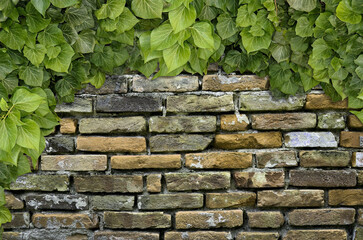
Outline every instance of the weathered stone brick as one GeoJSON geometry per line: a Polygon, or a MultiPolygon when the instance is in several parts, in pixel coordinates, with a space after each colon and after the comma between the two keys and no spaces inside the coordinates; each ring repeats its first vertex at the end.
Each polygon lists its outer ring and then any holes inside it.
{"type": "Polygon", "coordinates": [[[65,134],[72,134],[76,133],[77,125],[77,121],[76,119],[66,118],[62,118],[60,121],[60,133],[65,134]]]}
{"type": "Polygon", "coordinates": [[[252,128],[260,130],[279,130],[277,129],[286,130],[307,129],[311,128],[315,128],[316,124],[316,114],[312,113],[281,113],[277,114],[258,114],[252,115],[252,128]]]}
{"type": "Polygon", "coordinates": [[[232,239],[231,234],[228,232],[223,232],[203,231],[199,231],[195,232],[166,232],[164,236],[164,240],[228,240],[232,239]]]}
{"type": "Polygon", "coordinates": [[[129,96],[107,95],[102,96],[97,96],[97,100],[96,109],[97,112],[151,112],[162,112],[162,100],[160,97],[146,96],[129,96]]]}
{"type": "Polygon", "coordinates": [[[135,197],[133,196],[124,196],[110,195],[107,195],[103,196],[91,196],[90,199],[90,204],[93,210],[132,210],[134,205],[134,201],[135,197]]]}
{"type": "Polygon", "coordinates": [[[1,234],[3,234],[2,236],[4,240],[23,240],[23,234],[20,232],[4,232],[1,234]]]}
{"type": "Polygon", "coordinates": [[[46,137],[46,145],[45,152],[48,153],[70,153],[74,152],[75,146],[74,139],[73,137],[61,136],[56,136],[54,137],[46,137]]]}
{"type": "Polygon", "coordinates": [[[57,104],[55,111],[57,113],[92,113],[93,111],[93,100],[89,98],[85,98],[75,97],[74,100],[75,101],[71,103],[67,103],[57,104]]]}
{"type": "Polygon", "coordinates": [[[159,233],[138,232],[133,232],[135,231],[130,232],[124,231],[120,232],[110,231],[96,231],[94,235],[94,240],[98,240],[115,239],[135,240],[159,240],[159,233]]]}
{"type": "Polygon", "coordinates": [[[161,182],[161,178],[162,178],[161,174],[151,174],[147,176],[147,191],[150,192],[154,193],[161,192],[161,187],[162,189],[161,182]]]}
{"type": "Polygon", "coordinates": [[[214,146],[217,148],[226,149],[237,149],[244,148],[248,149],[269,148],[278,148],[282,146],[282,139],[281,141],[282,136],[280,132],[266,132],[262,133],[252,133],[230,134],[217,134],[215,138],[214,146]]]}
{"type": "Polygon", "coordinates": [[[80,133],[84,134],[103,133],[131,133],[135,132],[137,133],[146,131],[146,122],[145,118],[141,117],[123,117],[121,118],[87,118],[81,119],[79,125],[79,129],[80,133]]]}
{"type": "Polygon", "coordinates": [[[363,171],[358,171],[358,185],[361,186],[363,185],[363,171]]]}
{"type": "Polygon", "coordinates": [[[63,170],[68,171],[103,171],[107,169],[107,155],[41,155],[41,163],[42,163],[41,167],[43,171],[59,171],[63,170]]]}
{"type": "Polygon", "coordinates": [[[301,151],[299,152],[300,162],[300,166],[305,167],[344,167],[349,165],[350,161],[350,156],[349,152],[343,151],[317,151],[313,150],[315,151],[301,151]]]}
{"type": "Polygon", "coordinates": [[[80,195],[69,195],[47,194],[41,194],[43,195],[35,194],[25,196],[26,206],[27,204],[28,209],[33,210],[83,210],[88,209],[88,197],[80,195]]]}
{"type": "Polygon", "coordinates": [[[354,115],[349,115],[348,118],[348,127],[354,129],[362,129],[363,127],[363,123],[354,115]]]}
{"type": "Polygon", "coordinates": [[[127,212],[104,212],[104,220],[106,228],[119,229],[148,229],[157,228],[155,229],[169,228],[171,225],[171,215],[160,212],[147,212],[143,213],[127,212]]]}
{"type": "Polygon", "coordinates": [[[143,183],[142,176],[136,175],[105,175],[103,176],[78,176],[74,177],[74,185],[77,192],[121,192],[125,193],[132,192],[130,193],[138,192],[142,192],[143,187],[143,183]]]}
{"type": "Polygon", "coordinates": [[[363,209],[361,208],[362,209],[358,209],[358,217],[357,221],[359,225],[363,225],[363,209]]]}
{"type": "Polygon", "coordinates": [[[186,154],[185,159],[186,157],[186,167],[191,168],[210,169],[214,168],[223,169],[231,169],[236,168],[238,169],[252,167],[252,153],[228,152],[210,152],[208,153],[204,153],[186,154]]]}
{"type": "Polygon", "coordinates": [[[146,151],[146,141],[144,137],[89,137],[79,136],[77,139],[77,149],[82,151],[101,152],[127,152],[140,153],[146,151]]]}
{"type": "Polygon", "coordinates": [[[9,209],[15,210],[16,209],[22,209],[24,208],[24,204],[23,201],[16,197],[11,193],[9,192],[5,192],[5,200],[6,202],[5,207],[9,209]]]}
{"type": "Polygon", "coordinates": [[[262,211],[260,212],[249,212],[247,213],[249,226],[252,228],[277,228],[281,227],[284,223],[284,217],[282,213],[277,211],[262,211]]]}
{"type": "Polygon", "coordinates": [[[335,110],[348,109],[348,103],[347,99],[343,100],[345,101],[333,102],[329,96],[325,94],[308,94],[306,100],[305,109],[314,110],[320,110],[333,109],[335,110]]]}
{"type": "Polygon", "coordinates": [[[149,123],[149,132],[166,133],[177,133],[181,132],[186,133],[213,132],[217,131],[216,130],[216,116],[168,116],[164,117],[156,116],[150,118],[149,123]]]}
{"type": "Polygon", "coordinates": [[[229,193],[207,193],[206,196],[206,207],[211,209],[216,208],[234,208],[247,207],[251,207],[255,205],[256,199],[256,193],[250,192],[231,192],[229,193]]]}
{"type": "Polygon", "coordinates": [[[43,175],[27,174],[29,175],[24,175],[17,178],[15,182],[11,184],[10,189],[13,190],[40,191],[68,191],[69,181],[69,179],[67,175],[43,175]]]}
{"type": "Polygon", "coordinates": [[[258,171],[255,171],[251,172],[237,172],[233,174],[237,189],[238,188],[270,188],[283,187],[284,185],[284,180],[285,176],[284,171],[264,171],[262,172],[258,171]]]}
{"type": "Polygon", "coordinates": [[[275,191],[269,190],[263,191],[258,191],[258,199],[257,206],[260,207],[320,207],[324,205],[324,190],[279,190],[275,191]]]}
{"type": "Polygon", "coordinates": [[[340,189],[338,190],[329,190],[329,205],[334,206],[338,205],[345,206],[350,206],[363,205],[363,189],[340,189]]]}
{"type": "Polygon", "coordinates": [[[24,238],[26,235],[26,239],[33,240],[43,239],[46,240],[54,239],[59,240],[88,240],[87,233],[87,229],[59,229],[55,228],[53,229],[47,228],[49,229],[35,229],[31,231],[26,232],[26,234],[24,234],[24,238]]]}
{"type": "Polygon", "coordinates": [[[114,169],[171,169],[176,169],[181,168],[181,156],[177,154],[171,155],[125,155],[115,156],[111,157],[111,167],[114,169]]]}
{"type": "Polygon", "coordinates": [[[241,232],[237,234],[236,240],[278,240],[279,238],[279,233],[275,232],[241,232]]]}
{"type": "Polygon", "coordinates": [[[89,84],[82,90],[77,93],[78,94],[96,94],[98,95],[118,93],[127,93],[127,82],[129,77],[127,76],[114,75],[112,76],[106,76],[106,80],[102,87],[98,89],[93,86],[89,84]]]}
{"type": "Polygon", "coordinates": [[[262,78],[255,75],[230,75],[226,76],[222,75],[204,75],[203,78],[202,89],[206,91],[234,91],[257,90],[268,90],[268,82],[267,78],[262,78]]]}
{"type": "Polygon", "coordinates": [[[178,96],[169,96],[167,99],[167,111],[170,112],[228,112],[234,110],[233,95],[224,95],[220,96],[206,95],[180,95],[178,96]]]}
{"type": "Polygon", "coordinates": [[[194,91],[199,89],[199,83],[198,76],[182,75],[170,77],[159,77],[155,79],[148,79],[142,76],[133,76],[132,83],[132,90],[135,92],[181,92],[194,91]]]}
{"type": "Polygon", "coordinates": [[[335,225],[349,225],[354,223],[355,219],[355,209],[349,208],[334,209],[328,208],[330,209],[298,209],[294,210],[288,214],[289,224],[293,226],[314,226],[335,225]]]}
{"type": "Polygon", "coordinates": [[[238,114],[228,115],[222,115],[221,118],[221,129],[227,131],[243,131],[248,129],[250,124],[249,120],[245,114],[240,114],[236,113],[238,114]]]}
{"type": "Polygon", "coordinates": [[[363,239],[363,227],[356,227],[355,232],[355,236],[354,240],[359,240],[363,239]]]}
{"type": "Polygon", "coordinates": [[[285,110],[289,111],[303,108],[305,100],[305,96],[302,95],[290,96],[287,98],[276,98],[272,96],[271,92],[267,91],[263,91],[259,92],[242,92],[240,96],[240,110],[247,111],[280,111],[285,110]]]}
{"type": "Polygon", "coordinates": [[[290,170],[290,186],[317,187],[351,187],[356,186],[357,182],[356,181],[356,171],[348,170],[290,170]]]}
{"type": "Polygon", "coordinates": [[[181,191],[202,190],[206,190],[225,189],[230,186],[230,172],[203,172],[201,173],[166,173],[165,176],[167,188],[170,191],[181,191]]]}
{"type": "Polygon", "coordinates": [[[309,147],[313,148],[322,147],[337,147],[337,142],[333,133],[329,132],[292,132],[284,134],[285,142],[285,146],[288,147],[309,147]]]}
{"type": "Polygon", "coordinates": [[[180,193],[178,194],[163,194],[143,195],[138,197],[138,205],[139,209],[147,210],[166,209],[192,209],[199,208],[203,207],[203,194],[189,193],[180,193]]]}
{"type": "Polygon", "coordinates": [[[363,132],[350,132],[342,131],[340,135],[340,146],[344,147],[353,148],[363,148],[363,132]]]}
{"type": "Polygon", "coordinates": [[[41,213],[35,213],[32,217],[32,222],[35,228],[41,228],[79,228],[92,229],[98,227],[98,216],[90,216],[86,214],[78,213],[45,213],[47,214],[41,213]]]}
{"type": "Polygon", "coordinates": [[[159,135],[150,137],[149,142],[150,140],[150,148],[151,152],[162,152],[183,151],[201,151],[207,148],[210,143],[212,142],[213,138],[212,136],[207,136],[190,134],[188,135],[159,135]]]}
{"type": "Polygon", "coordinates": [[[345,127],[345,122],[344,115],[343,113],[339,113],[331,112],[333,113],[328,113],[318,114],[318,128],[321,129],[344,129],[345,127]]]}
{"type": "Polygon", "coordinates": [[[262,168],[272,168],[289,167],[293,167],[298,165],[296,154],[294,151],[276,151],[272,152],[256,152],[257,167],[262,168]]]}
{"type": "Polygon", "coordinates": [[[222,211],[191,211],[177,212],[175,216],[175,229],[199,229],[224,228],[231,228],[235,227],[242,226],[243,222],[243,210],[226,210],[222,211]]]}
{"type": "Polygon", "coordinates": [[[352,155],[352,166],[355,167],[363,167],[363,152],[354,152],[352,155]]]}
{"type": "Polygon", "coordinates": [[[3,224],[2,227],[5,229],[13,229],[20,228],[22,229],[29,228],[30,220],[30,214],[27,212],[13,212],[12,214],[12,218],[11,222],[3,224]]]}
{"type": "Polygon", "coordinates": [[[327,230],[292,230],[288,231],[286,235],[284,236],[283,240],[314,240],[327,239],[342,240],[346,240],[347,238],[347,234],[345,230],[325,229],[327,230]]]}

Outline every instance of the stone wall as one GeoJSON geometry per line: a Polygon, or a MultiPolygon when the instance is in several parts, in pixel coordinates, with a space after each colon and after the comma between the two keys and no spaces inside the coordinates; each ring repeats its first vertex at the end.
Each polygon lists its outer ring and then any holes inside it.
{"type": "Polygon", "coordinates": [[[47,140],[47,147],[33,173],[19,178],[7,194],[8,207],[13,210],[13,221],[5,226],[4,239],[52,239],[73,240],[77,239],[177,240],[181,239],[216,240],[238,239],[269,240],[363,239],[363,126],[348,110],[346,101],[333,103],[318,88],[305,95],[299,95],[283,99],[274,98],[268,88],[268,80],[252,76],[223,75],[185,76],[147,80],[137,75],[126,75],[108,79],[105,86],[98,90],[88,87],[77,96],[74,104],[63,104],[56,109],[62,118],[60,127],[47,140]]]}

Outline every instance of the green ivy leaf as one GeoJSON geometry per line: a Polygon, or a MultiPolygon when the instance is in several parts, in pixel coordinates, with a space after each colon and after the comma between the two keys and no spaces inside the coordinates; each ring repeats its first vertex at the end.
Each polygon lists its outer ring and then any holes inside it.
{"type": "Polygon", "coordinates": [[[191,33],[195,44],[196,44],[197,47],[202,48],[214,48],[214,41],[212,33],[212,26],[206,22],[200,22],[195,24],[194,24],[191,29],[191,33]]]}
{"type": "Polygon", "coordinates": [[[98,70],[97,70],[95,75],[94,76],[90,78],[90,83],[97,88],[103,87],[102,86],[104,83],[106,79],[105,74],[102,72],[98,70]]]}
{"type": "Polygon", "coordinates": [[[50,1],[55,7],[60,8],[65,8],[75,5],[79,3],[79,0],[50,0],[50,1]]]}
{"type": "Polygon", "coordinates": [[[242,5],[238,10],[236,21],[237,26],[242,27],[248,27],[254,25],[257,20],[257,15],[253,12],[250,13],[248,10],[248,6],[246,5],[242,5]]]}
{"type": "Polygon", "coordinates": [[[12,61],[9,55],[10,54],[3,53],[5,52],[0,51],[0,79],[5,79],[6,76],[17,68],[17,67],[12,61]]]}
{"type": "Polygon", "coordinates": [[[4,188],[0,186],[0,206],[2,206],[6,204],[5,195],[4,188]]]}
{"type": "Polygon", "coordinates": [[[60,27],[63,34],[63,35],[66,41],[71,45],[73,45],[76,41],[78,37],[78,34],[76,30],[72,25],[68,24],[64,24],[60,27]]]}
{"type": "Polygon", "coordinates": [[[49,8],[50,4],[50,0],[31,0],[31,2],[37,11],[43,15],[44,17],[45,15],[45,13],[48,8],[49,8]]]}
{"type": "Polygon", "coordinates": [[[150,46],[152,51],[155,50],[163,50],[169,48],[174,45],[177,41],[178,39],[178,35],[174,34],[172,26],[169,24],[163,24],[157,28],[152,31],[150,37],[150,46]]]}
{"type": "Polygon", "coordinates": [[[347,5],[345,1],[341,1],[338,6],[336,10],[336,15],[341,21],[346,22],[352,24],[356,24],[360,23],[362,19],[362,15],[354,12],[354,10],[348,5],[347,5]]]}
{"type": "Polygon", "coordinates": [[[114,67],[114,62],[113,60],[114,56],[114,52],[113,52],[111,47],[107,46],[105,47],[101,46],[97,48],[96,48],[94,53],[92,54],[91,61],[94,64],[98,67],[101,68],[107,72],[112,72],[114,67]]]}
{"type": "Polygon", "coordinates": [[[133,0],[131,3],[131,8],[135,15],[141,18],[145,19],[162,18],[163,2],[162,0],[133,0]]]}
{"type": "Polygon", "coordinates": [[[73,46],[75,51],[81,53],[92,53],[94,49],[94,47],[96,43],[95,32],[89,29],[83,31],[79,34],[77,39],[73,46]]]}
{"type": "Polygon", "coordinates": [[[119,19],[116,24],[116,28],[118,33],[122,33],[127,31],[133,28],[139,21],[132,13],[128,8],[125,8],[121,15],[120,14],[119,19]]]}
{"type": "Polygon", "coordinates": [[[115,19],[123,12],[125,6],[126,0],[107,0],[107,3],[102,5],[101,8],[96,11],[95,10],[95,15],[97,18],[98,19],[104,19],[108,18],[115,19]]]}
{"type": "Polygon", "coordinates": [[[8,31],[2,30],[0,33],[0,41],[8,47],[8,48],[21,51],[24,45],[27,38],[27,32],[23,27],[22,25],[15,23],[14,23],[9,27],[8,31]]]}
{"type": "MultiPolygon", "coordinates": [[[[142,54],[144,61],[144,63],[146,63],[154,59],[157,59],[162,57],[162,51],[152,50],[151,49],[151,42],[150,44],[151,38],[151,33],[149,32],[145,32],[141,34],[139,38],[141,54],[142,54]]],[[[171,26],[170,27],[171,29],[171,26]]]]}
{"type": "Polygon", "coordinates": [[[171,72],[181,67],[187,63],[189,59],[191,54],[191,50],[189,45],[190,44],[186,43],[182,45],[176,44],[170,48],[163,51],[163,57],[166,65],[168,69],[168,72],[171,72]]]}
{"type": "Polygon", "coordinates": [[[31,3],[28,3],[26,7],[27,14],[26,21],[29,31],[33,33],[37,33],[44,29],[50,24],[51,20],[52,19],[44,19],[41,15],[34,7],[31,3]]]}
{"type": "Polygon", "coordinates": [[[34,65],[38,67],[43,61],[47,50],[44,45],[40,44],[36,44],[34,48],[28,47],[29,46],[24,46],[23,52],[25,57],[34,65]]]}
{"type": "Polygon", "coordinates": [[[17,72],[15,71],[6,76],[6,78],[1,80],[0,81],[8,93],[12,93],[15,88],[18,87],[18,79],[17,72]]]}
{"type": "Polygon", "coordinates": [[[12,220],[12,216],[10,212],[6,207],[2,206],[0,206],[0,225],[5,224],[3,223],[11,222],[12,220]]]}
{"type": "Polygon", "coordinates": [[[32,112],[36,110],[42,102],[43,98],[36,94],[32,93],[27,90],[23,88],[18,88],[15,92],[11,99],[15,109],[16,109],[27,112],[32,112]]]}
{"type": "Polygon", "coordinates": [[[305,17],[301,17],[297,20],[297,24],[295,30],[297,35],[301,37],[308,37],[312,36],[314,32],[312,24],[310,24],[309,20],[305,17]]]}
{"type": "Polygon", "coordinates": [[[6,100],[3,99],[5,98],[1,98],[0,105],[0,109],[5,112],[7,112],[9,109],[9,107],[6,101],[6,100]]]}
{"type": "Polygon", "coordinates": [[[181,5],[176,9],[174,10],[169,12],[169,17],[170,23],[175,33],[177,33],[189,27],[195,22],[196,16],[196,11],[194,7],[191,5],[188,9],[185,5],[181,5]]]}
{"type": "Polygon", "coordinates": [[[38,34],[38,41],[43,45],[47,47],[51,46],[55,46],[60,44],[65,43],[65,40],[62,33],[61,29],[58,28],[57,24],[50,24],[46,29],[38,34]]]}
{"type": "Polygon", "coordinates": [[[85,20],[85,16],[89,15],[88,14],[88,11],[86,7],[83,6],[78,8],[74,7],[68,8],[65,13],[65,18],[66,22],[73,26],[77,26],[82,24],[85,20]]]}
{"type": "Polygon", "coordinates": [[[216,27],[219,35],[222,39],[226,39],[232,36],[236,33],[237,33],[237,28],[235,22],[229,15],[230,14],[221,14],[217,19],[218,21],[216,27]]]}
{"type": "Polygon", "coordinates": [[[8,153],[10,153],[13,147],[15,146],[18,132],[15,123],[9,118],[5,118],[7,119],[2,119],[0,122],[0,132],[1,130],[0,139],[0,149],[8,153]]]}
{"type": "Polygon", "coordinates": [[[24,80],[25,83],[30,86],[34,86],[38,87],[42,86],[43,80],[43,68],[39,68],[34,66],[24,66],[19,69],[19,78],[23,80],[24,80]]]}
{"type": "Polygon", "coordinates": [[[271,36],[267,34],[265,34],[262,36],[254,36],[249,32],[248,28],[244,28],[241,33],[242,41],[244,47],[247,51],[248,53],[261,50],[264,49],[268,49],[270,45],[271,41],[271,36]]]}
{"type": "Polygon", "coordinates": [[[290,56],[290,49],[288,45],[274,44],[272,45],[271,46],[271,52],[272,56],[278,63],[289,60],[290,56]]]}
{"type": "Polygon", "coordinates": [[[40,131],[40,129],[36,122],[30,119],[23,119],[24,125],[20,126],[18,126],[18,137],[16,143],[20,146],[26,148],[33,149],[39,151],[40,131]]]}
{"type": "Polygon", "coordinates": [[[301,11],[309,12],[313,10],[317,7],[317,0],[287,0],[291,8],[301,11]]]}
{"type": "Polygon", "coordinates": [[[60,54],[61,50],[62,50],[60,46],[50,46],[52,47],[48,47],[46,51],[47,51],[46,53],[48,58],[50,59],[54,59],[55,58],[60,54]]]}
{"type": "Polygon", "coordinates": [[[61,51],[57,57],[52,59],[49,59],[47,56],[44,60],[44,63],[46,68],[51,69],[58,72],[68,72],[69,67],[71,63],[74,52],[72,48],[69,44],[65,43],[58,45],[61,47],[61,51]]]}

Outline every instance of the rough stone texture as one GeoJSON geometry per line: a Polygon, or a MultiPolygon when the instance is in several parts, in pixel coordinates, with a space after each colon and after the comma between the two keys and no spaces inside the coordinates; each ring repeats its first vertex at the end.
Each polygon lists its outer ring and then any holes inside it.
{"type": "Polygon", "coordinates": [[[134,76],[132,80],[132,91],[137,92],[180,92],[193,91],[198,90],[199,87],[198,76],[182,75],[171,77],[159,77],[155,79],[148,79],[142,76],[134,76]]]}
{"type": "Polygon", "coordinates": [[[79,228],[92,229],[98,227],[98,216],[90,216],[86,214],[78,213],[45,213],[47,214],[39,213],[35,213],[32,217],[32,222],[35,228],[41,228],[79,228]]]}
{"type": "Polygon", "coordinates": [[[280,190],[274,191],[270,190],[260,191],[258,193],[258,197],[257,206],[260,207],[322,207],[324,204],[324,190],[297,190],[280,190]]]}
{"type": "Polygon", "coordinates": [[[248,223],[251,228],[280,228],[284,223],[284,217],[282,213],[277,211],[263,211],[261,212],[249,212],[247,213],[248,219],[248,223]]]}
{"type": "Polygon", "coordinates": [[[62,118],[60,121],[60,133],[65,134],[72,134],[76,133],[77,127],[77,121],[76,119],[66,118],[62,118]]]}
{"type": "Polygon", "coordinates": [[[125,76],[106,76],[106,80],[102,87],[98,89],[97,89],[89,83],[84,89],[77,93],[79,94],[94,94],[101,95],[105,94],[122,93],[127,93],[127,80],[131,77],[125,76]]]}
{"type": "Polygon", "coordinates": [[[316,114],[312,113],[280,113],[278,114],[260,114],[252,115],[252,128],[260,130],[291,130],[304,129],[315,128],[316,124],[316,114]]]}
{"type": "Polygon", "coordinates": [[[356,186],[357,182],[356,181],[356,171],[350,170],[290,170],[290,186],[317,187],[351,187],[356,186]]]}
{"type": "Polygon", "coordinates": [[[74,177],[74,187],[77,192],[104,192],[111,193],[116,192],[129,193],[142,192],[143,188],[143,183],[142,176],[138,175],[108,175],[104,176],[78,176],[74,177]]]}
{"type": "Polygon", "coordinates": [[[75,148],[74,138],[70,138],[65,136],[57,136],[53,137],[46,137],[46,145],[45,152],[48,153],[73,153],[75,148]]]}
{"type": "Polygon", "coordinates": [[[339,240],[346,240],[347,238],[347,234],[345,230],[325,229],[327,230],[292,230],[288,231],[286,235],[283,238],[283,240],[326,240],[330,239],[339,240]]]}
{"type": "Polygon", "coordinates": [[[232,235],[228,232],[223,232],[203,231],[199,231],[197,232],[166,232],[164,236],[165,236],[164,239],[167,240],[230,240],[232,235]]]}
{"type": "Polygon", "coordinates": [[[298,165],[296,154],[296,152],[292,151],[276,151],[272,152],[256,152],[257,167],[262,168],[272,168],[289,167],[293,167],[298,165]]]}
{"type": "Polygon", "coordinates": [[[25,196],[25,201],[28,209],[33,210],[83,210],[88,209],[88,196],[76,195],[42,194],[43,195],[35,194],[25,196]]]}
{"type": "Polygon", "coordinates": [[[121,112],[162,112],[162,99],[158,97],[142,96],[129,96],[107,95],[104,96],[97,96],[97,100],[96,109],[97,112],[108,112],[112,113],[121,112]]]}
{"type": "Polygon", "coordinates": [[[134,205],[134,196],[124,196],[110,195],[107,195],[103,196],[92,196],[90,199],[90,204],[92,209],[97,211],[102,210],[132,210],[134,205]]]}
{"type": "Polygon", "coordinates": [[[241,114],[235,113],[237,114],[229,115],[222,115],[221,118],[221,129],[227,131],[244,131],[248,129],[250,123],[248,118],[247,115],[243,114],[241,114]]]}
{"type": "Polygon", "coordinates": [[[344,115],[345,114],[332,112],[333,113],[330,113],[318,114],[318,128],[321,129],[344,129],[346,124],[345,125],[344,115]]]}
{"type": "Polygon", "coordinates": [[[278,240],[279,238],[279,234],[276,232],[241,232],[237,234],[236,240],[278,240]]]}
{"type": "Polygon", "coordinates": [[[55,112],[59,114],[60,113],[92,113],[93,111],[93,100],[89,98],[85,98],[75,97],[73,103],[67,103],[57,104],[56,109],[55,107],[55,112]]]}
{"type": "Polygon", "coordinates": [[[233,95],[211,96],[213,95],[180,95],[178,96],[171,96],[167,97],[167,112],[226,112],[234,110],[233,95]]]}
{"type": "Polygon", "coordinates": [[[340,145],[341,147],[354,148],[363,148],[363,132],[350,132],[342,131],[340,135],[340,145]]]}
{"type": "Polygon", "coordinates": [[[240,110],[247,111],[290,111],[299,109],[303,108],[305,100],[305,96],[298,95],[294,96],[290,96],[287,98],[276,98],[272,96],[271,92],[265,91],[259,92],[242,92],[240,96],[240,110]]]}
{"type": "Polygon", "coordinates": [[[176,154],[171,155],[131,155],[115,156],[111,157],[111,167],[114,169],[176,169],[181,168],[181,156],[176,154]]]}
{"type": "Polygon", "coordinates": [[[30,214],[27,212],[13,212],[12,214],[12,218],[11,222],[3,224],[2,227],[5,229],[13,229],[13,228],[17,229],[22,229],[29,228],[30,220],[30,214]]]}
{"type": "Polygon", "coordinates": [[[154,193],[161,192],[162,187],[161,182],[161,178],[162,178],[161,174],[151,174],[147,176],[147,191],[150,192],[154,193]]]}
{"type": "Polygon", "coordinates": [[[145,118],[141,117],[125,117],[121,118],[87,118],[81,119],[79,125],[79,129],[80,133],[84,134],[105,133],[131,133],[136,132],[134,133],[144,132],[146,129],[146,122],[145,118]]]}
{"type": "Polygon", "coordinates": [[[107,155],[41,155],[41,167],[43,171],[62,171],[60,170],[69,171],[105,171],[107,168],[107,155]]]}
{"type": "Polygon", "coordinates": [[[363,225],[363,209],[359,209],[358,212],[358,216],[357,221],[359,225],[363,225]]]}
{"type": "Polygon", "coordinates": [[[289,224],[295,226],[314,226],[335,225],[349,225],[354,223],[355,219],[355,209],[349,208],[342,208],[340,209],[300,209],[294,210],[288,213],[289,224]]]}
{"type": "Polygon", "coordinates": [[[89,137],[79,136],[77,139],[77,149],[82,151],[99,152],[124,152],[141,153],[146,151],[146,141],[144,137],[89,137]]]}
{"type": "Polygon", "coordinates": [[[341,110],[348,109],[348,102],[346,98],[344,101],[337,102],[333,102],[330,97],[324,94],[308,94],[306,100],[305,109],[314,110],[324,110],[328,109],[341,110]]]}
{"type": "Polygon", "coordinates": [[[363,167],[363,152],[354,152],[352,155],[352,166],[355,167],[363,167]]]}
{"type": "Polygon", "coordinates": [[[216,131],[216,116],[167,116],[165,117],[155,116],[150,118],[149,123],[149,131],[159,133],[177,133],[182,132],[189,133],[212,132],[216,131]]]}
{"type": "Polygon", "coordinates": [[[186,157],[186,164],[185,162],[186,167],[196,169],[211,169],[215,168],[224,169],[241,169],[245,168],[252,167],[252,153],[228,152],[210,152],[207,153],[186,154],[185,159],[186,157]]]}
{"type": "Polygon", "coordinates": [[[353,240],[359,240],[363,239],[363,227],[357,227],[355,230],[355,239],[353,240]]]}
{"type": "Polygon", "coordinates": [[[4,232],[2,236],[4,240],[23,240],[23,236],[22,236],[23,234],[19,232],[4,232]]]}
{"type": "Polygon", "coordinates": [[[285,176],[284,171],[265,171],[261,172],[257,171],[254,171],[250,172],[237,172],[233,174],[237,189],[238,188],[272,188],[283,187],[284,185],[284,180],[285,176]]]}
{"type": "Polygon", "coordinates": [[[248,149],[271,148],[278,148],[282,146],[282,139],[281,141],[282,136],[280,132],[268,132],[264,133],[252,133],[230,134],[217,134],[215,138],[214,145],[216,148],[225,149],[237,149],[244,148],[248,149]]]}
{"type": "Polygon", "coordinates": [[[202,89],[206,91],[233,91],[256,90],[268,90],[268,82],[267,78],[261,78],[255,75],[230,75],[226,76],[222,75],[203,75],[202,89]]]}
{"type": "Polygon", "coordinates": [[[68,191],[69,183],[69,179],[67,175],[43,175],[27,174],[29,175],[25,175],[18,177],[16,181],[10,185],[10,190],[16,190],[37,191],[68,191]]]}
{"type": "Polygon", "coordinates": [[[24,208],[24,204],[23,201],[16,197],[12,194],[9,192],[5,192],[5,200],[6,202],[5,207],[9,209],[15,210],[16,209],[22,209],[24,208]]]}
{"type": "Polygon", "coordinates": [[[104,217],[105,227],[115,229],[150,229],[157,228],[155,229],[168,228],[171,226],[171,215],[160,212],[134,213],[136,212],[105,212],[104,217]]]}
{"type": "Polygon", "coordinates": [[[229,193],[207,193],[206,196],[206,207],[211,209],[216,208],[234,208],[247,207],[251,207],[255,205],[256,199],[256,193],[250,192],[231,192],[229,193]]]}
{"type": "Polygon", "coordinates": [[[354,115],[349,115],[348,118],[348,127],[354,129],[363,129],[363,123],[354,115]]]}
{"type": "Polygon", "coordinates": [[[349,166],[350,162],[350,156],[349,152],[345,151],[317,151],[313,150],[315,151],[300,151],[299,154],[300,162],[300,166],[305,167],[342,167],[349,166]]]}
{"type": "Polygon", "coordinates": [[[157,233],[137,232],[131,231],[133,232],[121,231],[123,232],[107,231],[96,231],[94,235],[94,240],[101,240],[116,239],[135,240],[159,240],[159,234],[157,233]]]}
{"type": "Polygon", "coordinates": [[[363,171],[359,171],[358,174],[358,186],[362,186],[363,184],[363,171]]]}
{"type": "Polygon", "coordinates": [[[235,227],[242,226],[243,222],[243,210],[226,210],[222,211],[193,211],[177,212],[175,216],[175,229],[199,229],[224,228],[231,228],[235,227]]]}
{"type": "Polygon", "coordinates": [[[25,239],[34,240],[41,240],[39,239],[50,240],[88,240],[87,233],[87,229],[35,229],[31,231],[24,234],[27,238],[25,239]]]}
{"type": "Polygon", "coordinates": [[[285,146],[288,147],[306,147],[315,148],[322,147],[320,148],[327,147],[337,147],[337,142],[333,133],[329,132],[292,132],[284,134],[285,142],[285,146]]]}
{"type": "Polygon", "coordinates": [[[207,148],[210,143],[211,143],[213,139],[211,136],[207,136],[190,134],[188,135],[159,135],[150,137],[150,148],[151,152],[161,152],[184,151],[201,151],[207,148]]]}
{"type": "Polygon", "coordinates": [[[350,206],[363,205],[363,189],[343,189],[341,190],[329,190],[329,205],[334,206],[340,205],[341,206],[350,206]]]}
{"type": "Polygon", "coordinates": [[[181,191],[202,190],[208,190],[225,189],[230,186],[230,172],[203,172],[201,173],[166,173],[165,176],[167,188],[170,191],[181,191]]]}
{"type": "Polygon", "coordinates": [[[138,197],[138,208],[144,210],[149,210],[172,209],[194,209],[203,207],[203,194],[186,193],[178,194],[162,194],[144,195],[138,197]]]}

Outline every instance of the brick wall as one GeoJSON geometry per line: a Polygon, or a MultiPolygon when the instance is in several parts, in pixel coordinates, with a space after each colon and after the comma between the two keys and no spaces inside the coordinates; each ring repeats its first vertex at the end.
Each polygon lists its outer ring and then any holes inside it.
{"type": "Polygon", "coordinates": [[[217,240],[227,239],[248,240],[363,239],[363,125],[347,110],[347,102],[332,103],[318,88],[305,95],[299,95],[283,99],[273,98],[268,88],[268,81],[254,76],[229,76],[207,75],[202,78],[194,76],[180,76],[149,81],[135,74],[109,78],[104,87],[98,90],[88,87],[77,96],[74,104],[63,104],[56,109],[62,118],[60,127],[47,140],[47,147],[33,173],[19,178],[6,195],[8,206],[13,210],[13,221],[5,226],[4,239],[53,239],[72,240],[79,239],[176,240],[180,239],[217,240]]]}

